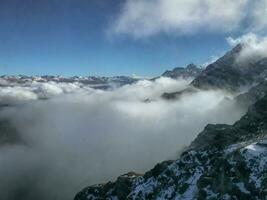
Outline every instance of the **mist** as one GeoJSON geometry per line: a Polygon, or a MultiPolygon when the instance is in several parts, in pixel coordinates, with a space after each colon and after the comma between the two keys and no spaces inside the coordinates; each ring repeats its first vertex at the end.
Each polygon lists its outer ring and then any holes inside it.
{"type": "Polygon", "coordinates": [[[164,160],[177,158],[181,150],[190,143],[203,128],[209,123],[225,123],[230,124],[236,121],[245,111],[237,108],[232,100],[224,103],[225,98],[233,100],[233,96],[222,91],[199,91],[194,93],[182,95],[179,99],[172,101],[167,101],[161,98],[162,93],[179,91],[187,87],[191,80],[175,80],[167,78],[160,78],[155,81],[144,80],[109,91],[95,90],[77,83],[71,84],[63,84],[51,82],[47,83],[38,83],[34,82],[14,85],[10,87],[4,87],[0,92],[0,103],[10,105],[1,108],[0,120],[7,120],[16,130],[17,138],[16,142],[0,144],[0,195],[2,200],[51,200],[73,199],[75,193],[86,186],[115,179],[119,175],[132,171],[142,173],[151,168],[157,163],[164,160]]]}
{"type": "Polygon", "coordinates": [[[252,61],[259,61],[259,60],[267,57],[267,37],[265,36],[261,36],[254,33],[248,33],[236,38],[228,37],[227,40],[230,46],[233,47],[239,44],[243,44],[242,49],[236,59],[236,62],[242,65],[246,65],[244,64],[249,63],[252,61]]]}

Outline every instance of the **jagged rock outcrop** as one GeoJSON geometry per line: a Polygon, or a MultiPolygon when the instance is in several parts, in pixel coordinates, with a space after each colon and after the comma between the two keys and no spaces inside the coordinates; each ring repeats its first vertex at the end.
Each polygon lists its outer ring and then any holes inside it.
{"type": "Polygon", "coordinates": [[[168,70],[163,73],[162,76],[164,77],[175,78],[173,79],[182,78],[186,78],[184,79],[191,78],[195,78],[201,73],[202,69],[196,66],[196,65],[192,63],[188,65],[185,68],[181,67],[177,67],[172,70],[168,70]]]}
{"type": "Polygon", "coordinates": [[[198,89],[194,87],[188,86],[187,88],[180,91],[174,92],[166,92],[161,95],[162,98],[168,100],[175,100],[179,99],[182,95],[194,93],[198,91],[198,89]]]}
{"type": "Polygon", "coordinates": [[[106,191],[107,184],[88,187],[76,195],[75,200],[100,199],[136,199],[140,200],[147,199],[227,199],[265,199],[267,195],[267,115],[267,94],[249,108],[247,113],[238,121],[232,125],[225,125],[221,124],[215,125],[208,125],[182,154],[178,160],[164,162],[157,165],[153,169],[142,176],[135,176],[127,177],[127,187],[123,196],[120,196],[115,186],[120,183],[119,179],[106,191]]]}
{"type": "Polygon", "coordinates": [[[267,95],[259,100],[249,108],[247,113],[238,121],[232,125],[226,125],[222,124],[214,125],[207,125],[204,130],[197,137],[192,143],[189,147],[196,149],[205,147],[206,145],[210,146],[211,145],[223,148],[228,145],[239,142],[245,142],[249,140],[257,139],[259,137],[265,136],[267,128],[267,95]]]}

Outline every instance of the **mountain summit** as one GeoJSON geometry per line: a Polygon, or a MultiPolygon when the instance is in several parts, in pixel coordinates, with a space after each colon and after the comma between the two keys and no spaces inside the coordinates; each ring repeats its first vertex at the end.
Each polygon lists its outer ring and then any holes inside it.
{"type": "Polygon", "coordinates": [[[224,89],[232,91],[237,91],[240,87],[250,85],[256,84],[264,80],[267,76],[267,58],[260,59],[250,58],[245,61],[247,62],[243,62],[240,59],[240,55],[245,46],[239,44],[230,51],[213,63],[207,66],[205,70],[203,70],[201,74],[190,84],[196,88],[205,89],[224,89]]]}

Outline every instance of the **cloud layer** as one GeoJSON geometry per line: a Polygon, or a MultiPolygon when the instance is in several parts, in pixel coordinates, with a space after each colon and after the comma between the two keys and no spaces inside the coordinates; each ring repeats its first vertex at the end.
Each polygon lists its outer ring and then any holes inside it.
{"type": "Polygon", "coordinates": [[[184,89],[190,80],[174,80],[167,78],[160,78],[154,82],[145,80],[110,91],[95,90],[82,86],[50,82],[46,83],[28,83],[24,85],[15,85],[0,91],[0,104],[8,103],[12,96],[12,106],[2,108],[0,114],[0,121],[7,120],[15,127],[19,136],[18,142],[14,144],[1,144],[0,151],[0,195],[2,199],[14,200],[18,199],[23,200],[73,199],[73,195],[83,187],[92,184],[112,179],[119,175],[129,171],[143,172],[151,167],[156,163],[163,160],[175,158],[183,147],[189,144],[199,131],[208,123],[232,123],[243,114],[243,110],[237,110],[232,102],[221,104],[222,99],[230,96],[220,91],[201,91],[191,94],[183,95],[181,99],[176,101],[165,101],[159,97],[164,92],[171,92],[184,89]],[[37,100],[41,95],[49,98],[45,100],[37,100]]]}
{"type": "Polygon", "coordinates": [[[267,21],[267,14],[266,10],[267,6],[267,0],[184,0],[151,0],[147,1],[139,0],[126,0],[114,22],[113,21],[109,32],[113,35],[123,34],[132,36],[135,38],[143,38],[160,33],[175,34],[193,34],[201,32],[211,32],[228,33],[239,29],[255,31],[266,29],[267,21]]]}

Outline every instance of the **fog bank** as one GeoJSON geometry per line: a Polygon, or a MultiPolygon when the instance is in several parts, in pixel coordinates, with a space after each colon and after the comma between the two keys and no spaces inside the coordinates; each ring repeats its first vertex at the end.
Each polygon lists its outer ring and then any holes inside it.
{"type": "Polygon", "coordinates": [[[167,78],[161,78],[153,82],[145,80],[110,91],[95,90],[82,85],[49,83],[36,85],[36,83],[20,86],[7,87],[0,92],[0,104],[12,103],[12,106],[2,108],[0,114],[0,120],[7,119],[17,131],[18,139],[16,143],[10,144],[1,144],[0,151],[0,193],[1,199],[40,200],[52,200],[73,199],[75,193],[85,186],[113,179],[119,175],[129,171],[144,172],[160,161],[177,158],[179,151],[191,142],[207,123],[233,123],[243,114],[244,110],[237,110],[232,102],[220,104],[225,97],[233,98],[221,91],[199,91],[195,93],[183,95],[178,101],[166,101],[159,97],[164,92],[172,92],[184,89],[191,80],[174,80],[167,78]],[[46,96],[46,100],[37,100],[42,98],[46,96]]]}

